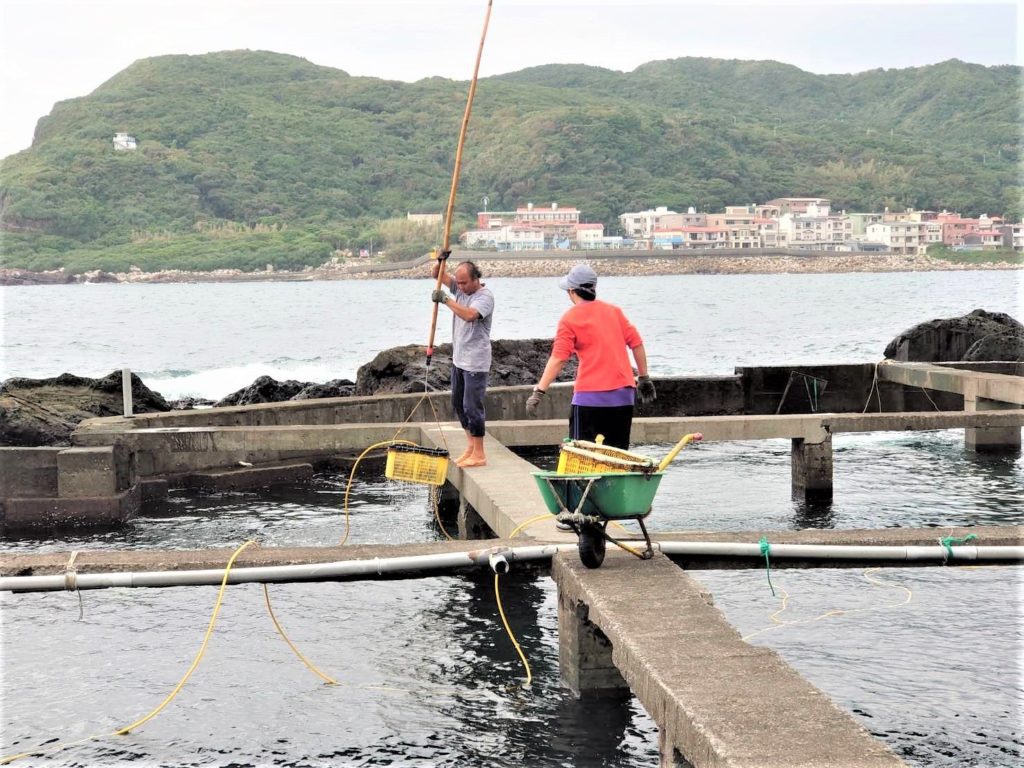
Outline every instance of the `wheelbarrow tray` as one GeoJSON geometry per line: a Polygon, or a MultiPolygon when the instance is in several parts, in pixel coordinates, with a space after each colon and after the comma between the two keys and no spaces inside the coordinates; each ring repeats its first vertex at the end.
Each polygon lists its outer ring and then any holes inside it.
{"type": "Polygon", "coordinates": [[[560,474],[556,472],[533,472],[534,477],[546,506],[551,514],[558,514],[564,510],[613,519],[642,517],[650,512],[652,502],[662,478],[662,473],[618,472],[614,473],[560,474]],[[585,492],[586,496],[581,509],[578,509],[585,492]],[[591,480],[590,491],[586,493],[591,480]]]}

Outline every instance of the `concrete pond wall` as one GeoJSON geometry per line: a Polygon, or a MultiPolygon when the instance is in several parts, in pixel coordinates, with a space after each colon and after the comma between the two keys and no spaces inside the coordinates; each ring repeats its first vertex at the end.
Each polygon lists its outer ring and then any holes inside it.
{"type": "MultiPolygon", "coordinates": [[[[449,392],[436,391],[431,393],[318,399],[83,420],[72,437],[72,448],[0,448],[0,523],[5,528],[64,525],[115,525],[130,519],[148,498],[160,498],[171,486],[212,490],[261,485],[310,475],[317,463],[355,455],[372,442],[391,439],[401,422],[454,421],[449,392]],[[251,432],[225,433],[217,427],[310,427],[309,440],[296,444],[254,437],[251,432]],[[331,430],[329,439],[314,428],[350,424],[353,430],[331,430]]],[[[960,411],[965,407],[962,395],[879,381],[875,363],[801,366],[739,366],[732,375],[656,378],[657,401],[636,407],[636,417],[670,417],[923,411],[960,411]]],[[[490,388],[485,404],[490,422],[526,420],[525,402],[531,391],[529,385],[490,388]]],[[[539,407],[538,419],[568,419],[572,384],[555,384],[539,407]]],[[[1021,365],[1013,363],[954,364],[975,371],[1020,374],[1021,365]]]]}

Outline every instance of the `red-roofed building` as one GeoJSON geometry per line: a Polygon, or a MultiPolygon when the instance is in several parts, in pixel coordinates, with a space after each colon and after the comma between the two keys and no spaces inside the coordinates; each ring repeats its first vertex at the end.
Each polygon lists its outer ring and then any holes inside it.
{"type": "Polygon", "coordinates": [[[979,229],[980,223],[978,219],[962,218],[959,214],[943,212],[936,216],[936,221],[942,227],[941,242],[946,246],[960,245],[964,243],[964,236],[979,229]]]}
{"type": "Polygon", "coordinates": [[[529,202],[526,207],[518,207],[515,213],[515,220],[517,224],[523,224],[539,228],[543,230],[547,239],[571,237],[574,233],[575,226],[580,223],[580,211],[573,207],[560,207],[557,203],[553,203],[548,207],[537,207],[529,202]]]}
{"type": "Polygon", "coordinates": [[[963,245],[965,249],[996,250],[1004,248],[1004,234],[1001,230],[995,229],[979,229],[968,233],[963,236],[963,245]]]}

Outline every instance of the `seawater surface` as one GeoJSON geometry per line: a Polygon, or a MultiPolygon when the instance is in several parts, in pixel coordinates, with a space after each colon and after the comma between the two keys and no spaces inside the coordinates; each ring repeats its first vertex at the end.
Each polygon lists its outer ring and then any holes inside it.
{"type": "MultiPolygon", "coordinates": [[[[424,279],[286,283],[136,284],[0,287],[3,327],[0,376],[51,377],[63,372],[96,377],[127,366],[168,399],[191,395],[217,399],[252,382],[259,375],[315,381],[355,377],[357,369],[385,348],[407,344],[427,345],[430,325],[432,280],[424,279]]],[[[879,361],[887,342],[902,330],[929,319],[959,315],[978,308],[1020,315],[1024,271],[735,275],[692,275],[600,278],[600,297],[622,306],[643,335],[654,375],[732,374],[734,366],[879,361]]],[[[553,278],[484,278],[496,295],[493,338],[551,338],[559,316],[570,306],[553,278]]],[[[450,313],[441,310],[436,341],[450,341],[450,313]]]]}
{"type": "MultiPolygon", "coordinates": [[[[516,568],[500,580],[501,602],[532,667],[533,684],[523,688],[524,670],[500,623],[492,576],[438,577],[407,581],[270,586],[275,614],[299,649],[340,684],[327,687],[296,659],[274,631],[258,584],[230,588],[202,665],[163,713],[127,737],[106,737],[24,762],[43,765],[306,766],[349,765],[442,766],[657,766],[657,727],[635,699],[576,702],[558,680],[556,592],[543,572],[516,568]]],[[[773,597],[764,570],[696,572],[726,616],[753,643],[771,647],[913,766],[1016,766],[1022,762],[1022,568],[933,568],[772,571],[773,597]]],[[[4,289],[3,375],[103,374],[127,364],[164,395],[220,396],[262,374],[317,380],[348,376],[385,346],[420,342],[429,320],[429,283],[369,281],[356,283],[72,286],[4,289]]],[[[876,361],[891,336],[920,321],[976,308],[1019,313],[1019,273],[953,272],[886,275],[689,276],[601,280],[603,295],[625,307],[644,335],[658,374],[730,373],[733,365],[876,361]]],[[[1024,463],[1020,458],[966,454],[959,431],[836,436],[836,499],[829,505],[798,504],[789,497],[789,441],[709,444],[686,450],[669,468],[648,523],[659,531],[931,526],[939,537],[954,525],[1024,524],[1024,463]]],[[[0,595],[1,754],[113,731],[153,709],[170,691],[194,658],[213,608],[215,587],[97,591],[70,593],[0,595]]],[[[2,552],[229,547],[256,536],[270,546],[334,544],[342,534],[345,477],[323,472],[310,481],[261,491],[200,495],[178,492],[122,530],[64,537],[6,538],[2,552]]],[[[370,471],[356,479],[350,503],[352,543],[427,541],[443,538],[420,487],[389,483],[370,471]]],[[[550,279],[495,279],[498,338],[548,337],[565,302],[550,279]]],[[[661,456],[669,446],[638,446],[638,450],[661,456]]]]}

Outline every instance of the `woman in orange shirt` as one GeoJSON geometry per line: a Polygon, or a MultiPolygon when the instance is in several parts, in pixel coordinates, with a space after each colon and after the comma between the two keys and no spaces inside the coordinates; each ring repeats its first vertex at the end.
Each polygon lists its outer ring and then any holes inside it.
{"type": "Polygon", "coordinates": [[[646,355],[641,336],[619,307],[596,299],[597,274],[588,264],[576,264],[559,283],[559,288],[566,291],[573,305],[560,319],[551,354],[541,378],[526,404],[527,415],[536,416],[537,407],[571,355],[576,353],[579,363],[570,416],[570,438],[593,441],[601,433],[607,445],[628,449],[635,399],[647,404],[656,398],[655,386],[648,376],[646,355]],[[627,350],[632,352],[638,375],[635,382],[627,350]]]}

